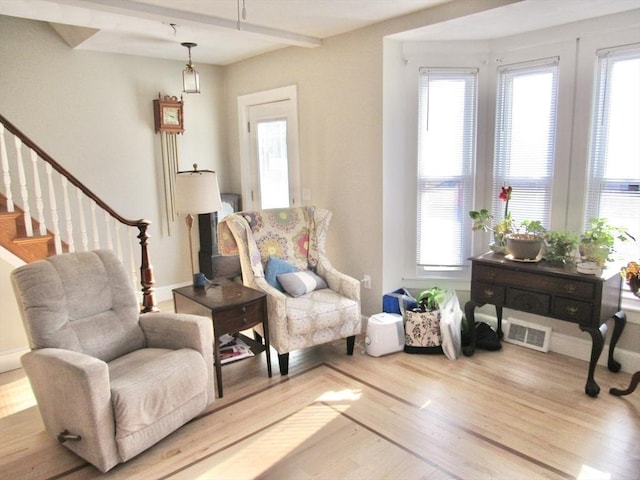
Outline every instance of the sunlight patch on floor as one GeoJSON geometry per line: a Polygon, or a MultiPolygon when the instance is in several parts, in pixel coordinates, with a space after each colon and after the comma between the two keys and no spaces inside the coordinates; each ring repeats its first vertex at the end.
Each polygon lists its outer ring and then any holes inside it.
{"type": "Polygon", "coordinates": [[[0,419],[32,407],[36,405],[36,401],[32,391],[28,380],[26,376],[7,382],[0,386],[0,419]]]}
{"type": "Polygon", "coordinates": [[[317,434],[327,425],[341,415],[333,408],[320,404],[313,404],[286,418],[282,421],[245,441],[235,447],[217,454],[171,477],[173,479],[187,479],[208,480],[212,478],[228,478],[230,472],[233,472],[233,478],[256,478],[289,455],[294,450],[317,434]]]}
{"type": "Polygon", "coordinates": [[[602,472],[594,468],[587,465],[583,465],[580,472],[577,477],[577,480],[611,480],[611,473],[602,472]]]}
{"type": "Polygon", "coordinates": [[[352,401],[356,401],[360,399],[362,393],[360,389],[347,389],[339,391],[329,391],[320,396],[316,401],[323,402],[331,403],[335,402],[352,401]]]}

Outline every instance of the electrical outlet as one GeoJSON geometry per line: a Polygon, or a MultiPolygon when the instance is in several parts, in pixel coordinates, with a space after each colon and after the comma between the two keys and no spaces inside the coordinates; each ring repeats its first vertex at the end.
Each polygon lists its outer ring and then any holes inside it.
{"type": "Polygon", "coordinates": [[[363,277],[362,282],[364,288],[367,289],[371,289],[371,279],[370,275],[366,275],[366,273],[363,277]]]}

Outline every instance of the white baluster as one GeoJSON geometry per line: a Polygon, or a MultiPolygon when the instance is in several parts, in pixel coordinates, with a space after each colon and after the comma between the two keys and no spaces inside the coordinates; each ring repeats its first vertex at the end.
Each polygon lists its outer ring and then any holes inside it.
{"type": "MultiPolygon", "coordinates": [[[[139,294],[138,281],[138,272],[134,257],[134,244],[136,236],[134,236],[134,227],[128,227],[127,230],[128,236],[130,265],[131,271],[131,277],[134,290],[139,294]]],[[[139,295],[139,301],[141,304],[141,299],[139,295]]]]}
{"type": "Polygon", "coordinates": [[[51,165],[47,162],[46,167],[47,180],[49,193],[50,208],[52,223],[52,232],[54,236],[54,241],[56,254],[62,254],[62,246],[59,232],[57,204],[55,195],[54,186],[52,178],[52,169],[51,165]]]}
{"type": "Polygon", "coordinates": [[[39,235],[47,235],[47,230],[46,223],[44,213],[44,203],[42,197],[41,182],[40,184],[39,171],[37,161],[37,155],[35,151],[31,149],[31,159],[33,171],[34,182],[34,186],[37,214],[38,212],[37,220],[39,223],[39,235]]]}
{"type": "Polygon", "coordinates": [[[111,234],[110,222],[110,218],[111,218],[107,211],[103,211],[105,222],[106,233],[107,239],[107,245],[109,250],[113,250],[113,240],[111,234]]]}
{"type": "Polygon", "coordinates": [[[3,124],[0,123],[0,159],[2,167],[4,183],[5,187],[5,192],[7,208],[7,212],[14,212],[14,206],[12,194],[11,189],[11,182],[9,164],[4,134],[5,129],[3,124]]]}
{"type": "Polygon", "coordinates": [[[14,137],[14,142],[16,150],[19,181],[24,219],[25,232],[27,237],[33,237],[33,230],[28,195],[22,152],[22,142],[19,137],[14,137]]]}
{"type": "Polygon", "coordinates": [[[91,200],[91,205],[92,225],[94,245],[94,249],[98,249],[100,248],[100,244],[97,224],[96,213],[96,202],[93,200],[91,200]]]}
{"type": "Polygon", "coordinates": [[[77,205],[80,224],[80,228],[82,247],[83,252],[89,250],[87,230],[86,229],[86,225],[85,214],[82,202],[82,192],[80,189],[76,188],[77,205]]]}
{"type": "Polygon", "coordinates": [[[70,206],[68,194],[68,185],[69,183],[66,177],[62,176],[61,179],[63,191],[63,200],[65,217],[66,221],[67,243],[69,252],[74,252],[75,248],[73,236],[73,226],[70,206]]]}
{"type": "Polygon", "coordinates": [[[116,249],[116,253],[118,258],[122,263],[123,261],[123,257],[122,250],[121,239],[120,237],[121,233],[120,229],[121,225],[115,218],[113,218],[113,222],[115,226],[116,249]]]}

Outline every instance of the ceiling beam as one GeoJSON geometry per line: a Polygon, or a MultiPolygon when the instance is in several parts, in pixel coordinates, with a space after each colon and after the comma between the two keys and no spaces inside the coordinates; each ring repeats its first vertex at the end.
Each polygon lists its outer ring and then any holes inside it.
{"type": "Polygon", "coordinates": [[[230,20],[225,18],[200,14],[128,0],[56,0],[60,3],[123,15],[160,21],[168,24],[172,23],[177,25],[184,24],[203,27],[210,26],[252,33],[266,37],[292,46],[307,47],[317,47],[322,45],[322,39],[287,31],[253,24],[242,21],[230,20]]]}

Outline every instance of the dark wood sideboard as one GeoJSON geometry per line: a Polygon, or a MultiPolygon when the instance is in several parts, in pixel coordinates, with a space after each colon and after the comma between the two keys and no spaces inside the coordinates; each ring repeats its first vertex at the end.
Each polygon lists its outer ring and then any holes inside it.
{"type": "MultiPolygon", "coordinates": [[[[574,265],[555,267],[544,261],[527,263],[508,260],[505,256],[490,252],[472,258],[471,293],[470,301],[465,304],[465,314],[469,325],[475,325],[474,308],[488,304],[495,305],[497,320],[497,334],[502,338],[502,313],[503,307],[554,318],[577,324],[580,329],[590,334],[592,341],[592,348],[585,391],[590,397],[596,397],[601,390],[594,378],[595,367],[603,349],[608,328],[606,322],[613,317],[615,322],[609,350],[608,367],[610,371],[619,372],[621,365],[613,357],[615,347],[626,323],[626,316],[620,309],[622,280],[617,267],[609,266],[599,275],[587,275],[579,273],[574,265]]],[[[463,349],[465,356],[473,355],[475,348],[475,329],[470,329],[470,344],[463,349]]]]}

